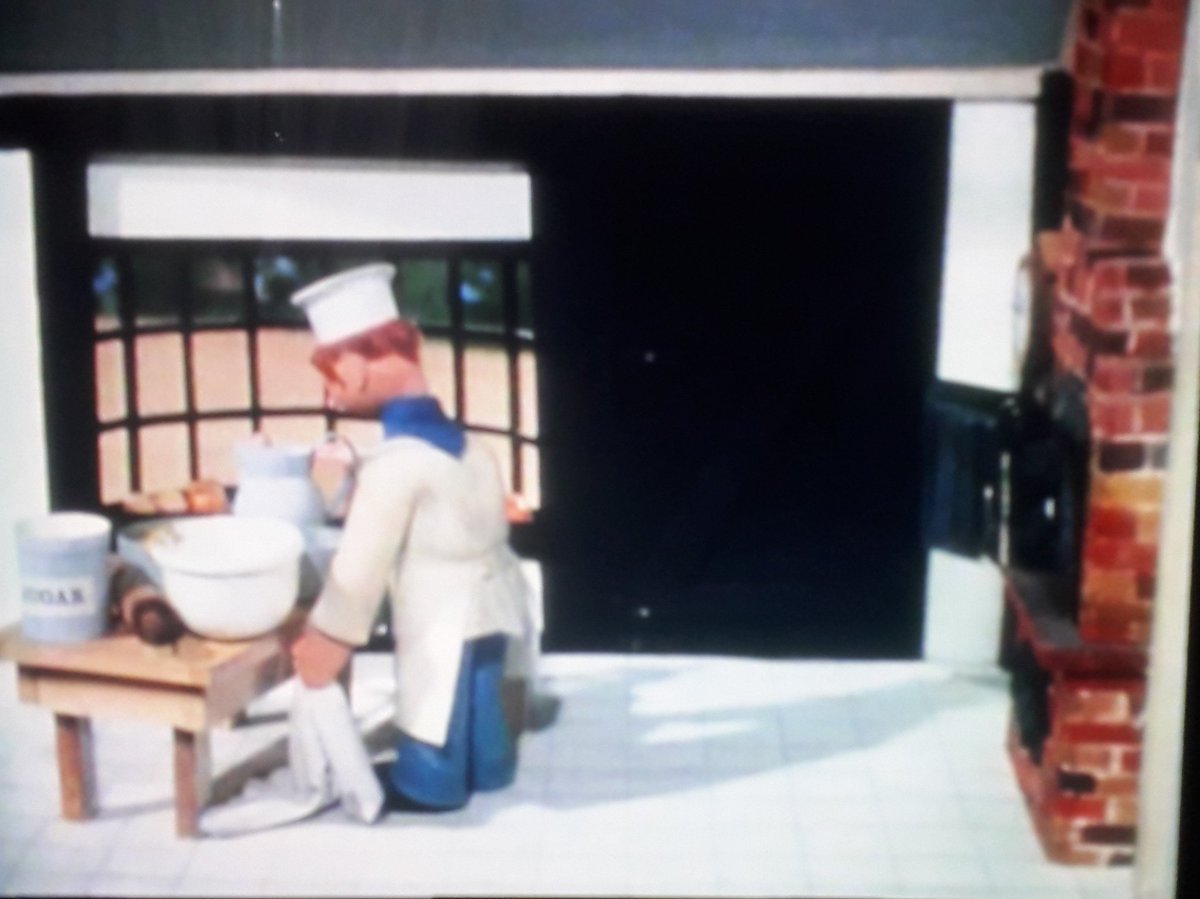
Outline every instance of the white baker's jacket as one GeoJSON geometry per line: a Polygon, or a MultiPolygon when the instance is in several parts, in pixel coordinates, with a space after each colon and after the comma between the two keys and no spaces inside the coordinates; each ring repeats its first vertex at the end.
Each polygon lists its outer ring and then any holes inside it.
{"type": "Polygon", "coordinates": [[[499,632],[520,636],[529,632],[528,585],[508,544],[505,492],[495,460],[477,438],[468,433],[462,457],[456,457],[416,437],[396,436],[363,453],[355,490],[338,549],[309,620],[322,632],[355,646],[367,642],[383,594],[390,595],[397,681],[396,723],[405,733],[428,744],[445,744],[464,641],[499,632]]]}

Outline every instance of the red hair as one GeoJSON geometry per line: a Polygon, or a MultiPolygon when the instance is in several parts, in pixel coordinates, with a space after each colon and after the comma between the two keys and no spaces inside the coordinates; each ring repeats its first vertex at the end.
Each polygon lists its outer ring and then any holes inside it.
{"type": "Polygon", "coordinates": [[[415,364],[419,364],[420,331],[414,323],[402,319],[396,319],[333,343],[317,346],[310,358],[311,363],[327,377],[336,378],[334,367],[338,356],[345,352],[353,352],[370,360],[395,353],[415,364]]]}

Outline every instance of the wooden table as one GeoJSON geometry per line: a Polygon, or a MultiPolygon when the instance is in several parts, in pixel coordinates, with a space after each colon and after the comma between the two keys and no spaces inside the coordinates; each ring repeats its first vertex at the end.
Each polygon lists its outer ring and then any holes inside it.
{"type": "Polygon", "coordinates": [[[303,619],[298,613],[276,633],[241,642],[220,642],[187,635],[172,646],[152,647],[132,635],[110,635],[77,644],[36,643],[22,638],[19,624],[0,630],[0,657],[16,662],[20,700],[47,708],[54,713],[63,817],[78,821],[92,817],[97,809],[91,718],[133,719],[173,727],[176,823],[179,836],[196,836],[198,816],[208,798],[210,778],[209,729],[233,719],[254,699],[291,676],[292,669],[287,647],[303,619]]]}

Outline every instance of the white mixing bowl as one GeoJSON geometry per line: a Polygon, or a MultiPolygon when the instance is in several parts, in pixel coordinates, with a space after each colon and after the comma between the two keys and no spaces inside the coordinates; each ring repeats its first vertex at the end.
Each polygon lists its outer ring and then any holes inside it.
{"type": "Polygon", "coordinates": [[[147,538],[145,547],[161,571],[165,596],[190,630],[213,639],[240,640],[266,633],[282,623],[294,607],[299,593],[300,560],[306,544],[300,530],[295,525],[274,519],[223,515],[212,515],[171,522],[147,538]]]}

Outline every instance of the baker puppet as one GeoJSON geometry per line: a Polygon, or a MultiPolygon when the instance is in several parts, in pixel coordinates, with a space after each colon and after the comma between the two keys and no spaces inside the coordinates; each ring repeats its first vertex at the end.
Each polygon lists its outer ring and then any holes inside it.
{"type": "Polygon", "coordinates": [[[385,437],[377,447],[362,453],[339,547],[304,631],[291,650],[297,672],[305,684],[316,687],[332,682],[349,661],[353,648],[366,642],[384,596],[390,600],[395,643],[397,744],[395,761],[379,770],[391,809],[449,809],[464,806],[472,791],[503,788],[513,780],[516,762],[515,741],[503,714],[501,691],[508,638],[528,633],[527,584],[508,542],[505,489],[495,459],[476,438],[446,416],[430,392],[420,364],[421,335],[416,325],[400,317],[391,287],[395,267],[380,262],[342,272],[302,288],[291,301],[305,311],[317,344],[311,360],[324,378],[326,405],[336,412],[378,414],[385,437]]]}

